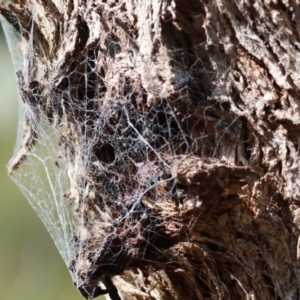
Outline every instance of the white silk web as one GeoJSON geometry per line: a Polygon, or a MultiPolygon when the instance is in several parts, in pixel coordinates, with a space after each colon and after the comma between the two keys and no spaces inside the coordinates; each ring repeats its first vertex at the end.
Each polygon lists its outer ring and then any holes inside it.
{"type": "MultiPolygon", "coordinates": [[[[56,128],[52,127],[42,114],[37,118],[36,112],[32,110],[31,106],[24,100],[25,96],[23,91],[19,87],[19,122],[16,145],[13,156],[8,166],[9,172],[12,178],[26,197],[45,225],[54,241],[62,257],[68,265],[74,257],[75,251],[72,242],[72,237],[77,227],[77,223],[73,217],[68,204],[64,195],[69,188],[70,184],[68,177],[67,166],[65,162],[59,158],[59,153],[58,140],[60,136],[60,128],[56,128]]],[[[18,84],[22,84],[26,85],[30,76],[29,60],[32,40],[28,42],[20,36],[2,16],[1,21],[9,47],[13,62],[16,72],[18,84]],[[17,75],[20,70],[23,70],[22,79],[17,75]]]]}

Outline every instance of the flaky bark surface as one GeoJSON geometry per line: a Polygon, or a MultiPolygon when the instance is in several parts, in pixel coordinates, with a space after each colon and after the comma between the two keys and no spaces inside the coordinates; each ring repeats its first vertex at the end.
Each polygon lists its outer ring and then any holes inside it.
{"type": "MultiPolygon", "coordinates": [[[[100,206],[99,219],[88,219],[89,238],[84,239],[82,249],[72,263],[71,269],[78,277],[77,287],[86,296],[96,296],[98,283],[111,279],[125,299],[299,299],[299,271],[300,181],[299,172],[300,18],[300,8],[297,1],[238,1],[218,0],[210,1],[152,0],[102,1],[16,0],[13,5],[0,5],[1,13],[27,40],[32,33],[33,47],[32,71],[28,82],[19,81],[24,100],[39,114],[44,113],[52,125],[67,128],[61,139],[62,148],[69,165],[71,185],[68,197],[79,207],[84,192],[89,191],[84,209],[86,214],[100,206]],[[83,131],[90,151],[103,163],[114,163],[113,168],[96,172],[92,165],[92,155],[83,163],[83,131]],[[132,150],[141,146],[135,141],[128,152],[128,140],[141,140],[146,149],[137,163],[137,154],[132,150]],[[98,117],[106,119],[99,135],[98,117]],[[132,199],[133,190],[139,190],[142,197],[132,199]],[[113,195],[102,188],[105,183],[109,190],[118,190],[113,195]],[[84,178],[88,178],[84,191],[81,186],[84,178]],[[109,224],[103,229],[100,220],[105,220],[109,224]],[[116,197],[123,207],[115,205],[116,197]]],[[[11,167],[12,172],[24,158],[20,157],[11,167]]]]}

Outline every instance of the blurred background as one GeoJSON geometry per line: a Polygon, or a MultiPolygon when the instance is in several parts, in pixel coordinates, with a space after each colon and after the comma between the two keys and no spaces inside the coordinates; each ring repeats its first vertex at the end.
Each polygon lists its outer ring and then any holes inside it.
{"type": "Polygon", "coordinates": [[[54,300],[83,299],[79,294],[73,284],[67,268],[61,258],[44,226],[27,201],[22,195],[7,174],[6,166],[12,155],[16,136],[18,111],[17,88],[14,72],[4,35],[1,28],[0,37],[0,88],[1,94],[0,103],[0,300],[54,300]]]}

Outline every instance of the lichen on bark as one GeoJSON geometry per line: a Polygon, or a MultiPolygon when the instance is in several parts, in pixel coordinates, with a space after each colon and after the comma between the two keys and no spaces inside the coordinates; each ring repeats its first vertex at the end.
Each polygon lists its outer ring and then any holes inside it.
{"type": "MultiPolygon", "coordinates": [[[[76,276],[76,285],[84,296],[92,298],[105,292],[99,287],[102,281],[111,297],[118,298],[114,284],[125,299],[299,299],[299,206],[300,190],[299,167],[299,89],[300,83],[299,46],[299,6],[296,1],[246,1],[119,0],[68,0],[64,1],[16,0],[9,4],[0,4],[0,12],[31,45],[30,62],[25,70],[18,70],[19,86],[25,104],[30,106],[37,120],[44,116],[51,127],[59,128],[60,155],[68,164],[70,188],[66,195],[80,226],[77,235],[78,251],[69,267],[76,276]]],[[[30,126],[30,118],[26,120],[25,142],[11,168],[12,172],[18,168],[40,136],[30,126]]]]}

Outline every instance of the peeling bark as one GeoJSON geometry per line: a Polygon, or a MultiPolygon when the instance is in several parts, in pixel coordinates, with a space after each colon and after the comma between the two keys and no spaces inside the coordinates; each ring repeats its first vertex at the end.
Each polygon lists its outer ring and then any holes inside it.
{"type": "MultiPolygon", "coordinates": [[[[296,299],[300,297],[299,267],[300,185],[299,169],[300,129],[299,101],[300,75],[300,8],[297,1],[239,1],[217,0],[211,1],[153,0],[149,1],[53,0],[16,0],[11,4],[0,4],[0,12],[27,41],[33,40],[30,73],[25,83],[19,78],[20,91],[37,116],[45,115],[51,124],[66,129],[59,141],[68,164],[71,187],[68,196],[74,203],[74,213],[84,210],[88,220],[81,226],[88,231],[88,238],[81,237],[83,246],[70,267],[78,278],[77,287],[85,297],[92,298],[104,292],[98,285],[103,282],[111,298],[118,299],[110,278],[124,298],[129,300],[164,299],[296,299]],[[83,132],[90,153],[84,155],[83,132]],[[95,169],[99,164],[114,165],[105,170],[95,169]],[[90,211],[98,213],[99,218],[89,217],[90,211]],[[101,223],[104,219],[109,224],[104,229],[101,223]],[[134,190],[143,196],[134,198],[134,190]],[[81,183],[87,178],[84,192],[81,183]],[[86,203],[81,202],[86,190],[86,203]],[[138,154],[139,146],[146,151],[138,154]]],[[[19,166],[30,147],[25,141],[19,158],[11,167],[12,173],[19,166]]],[[[39,139],[27,129],[31,139],[39,139]]]]}

